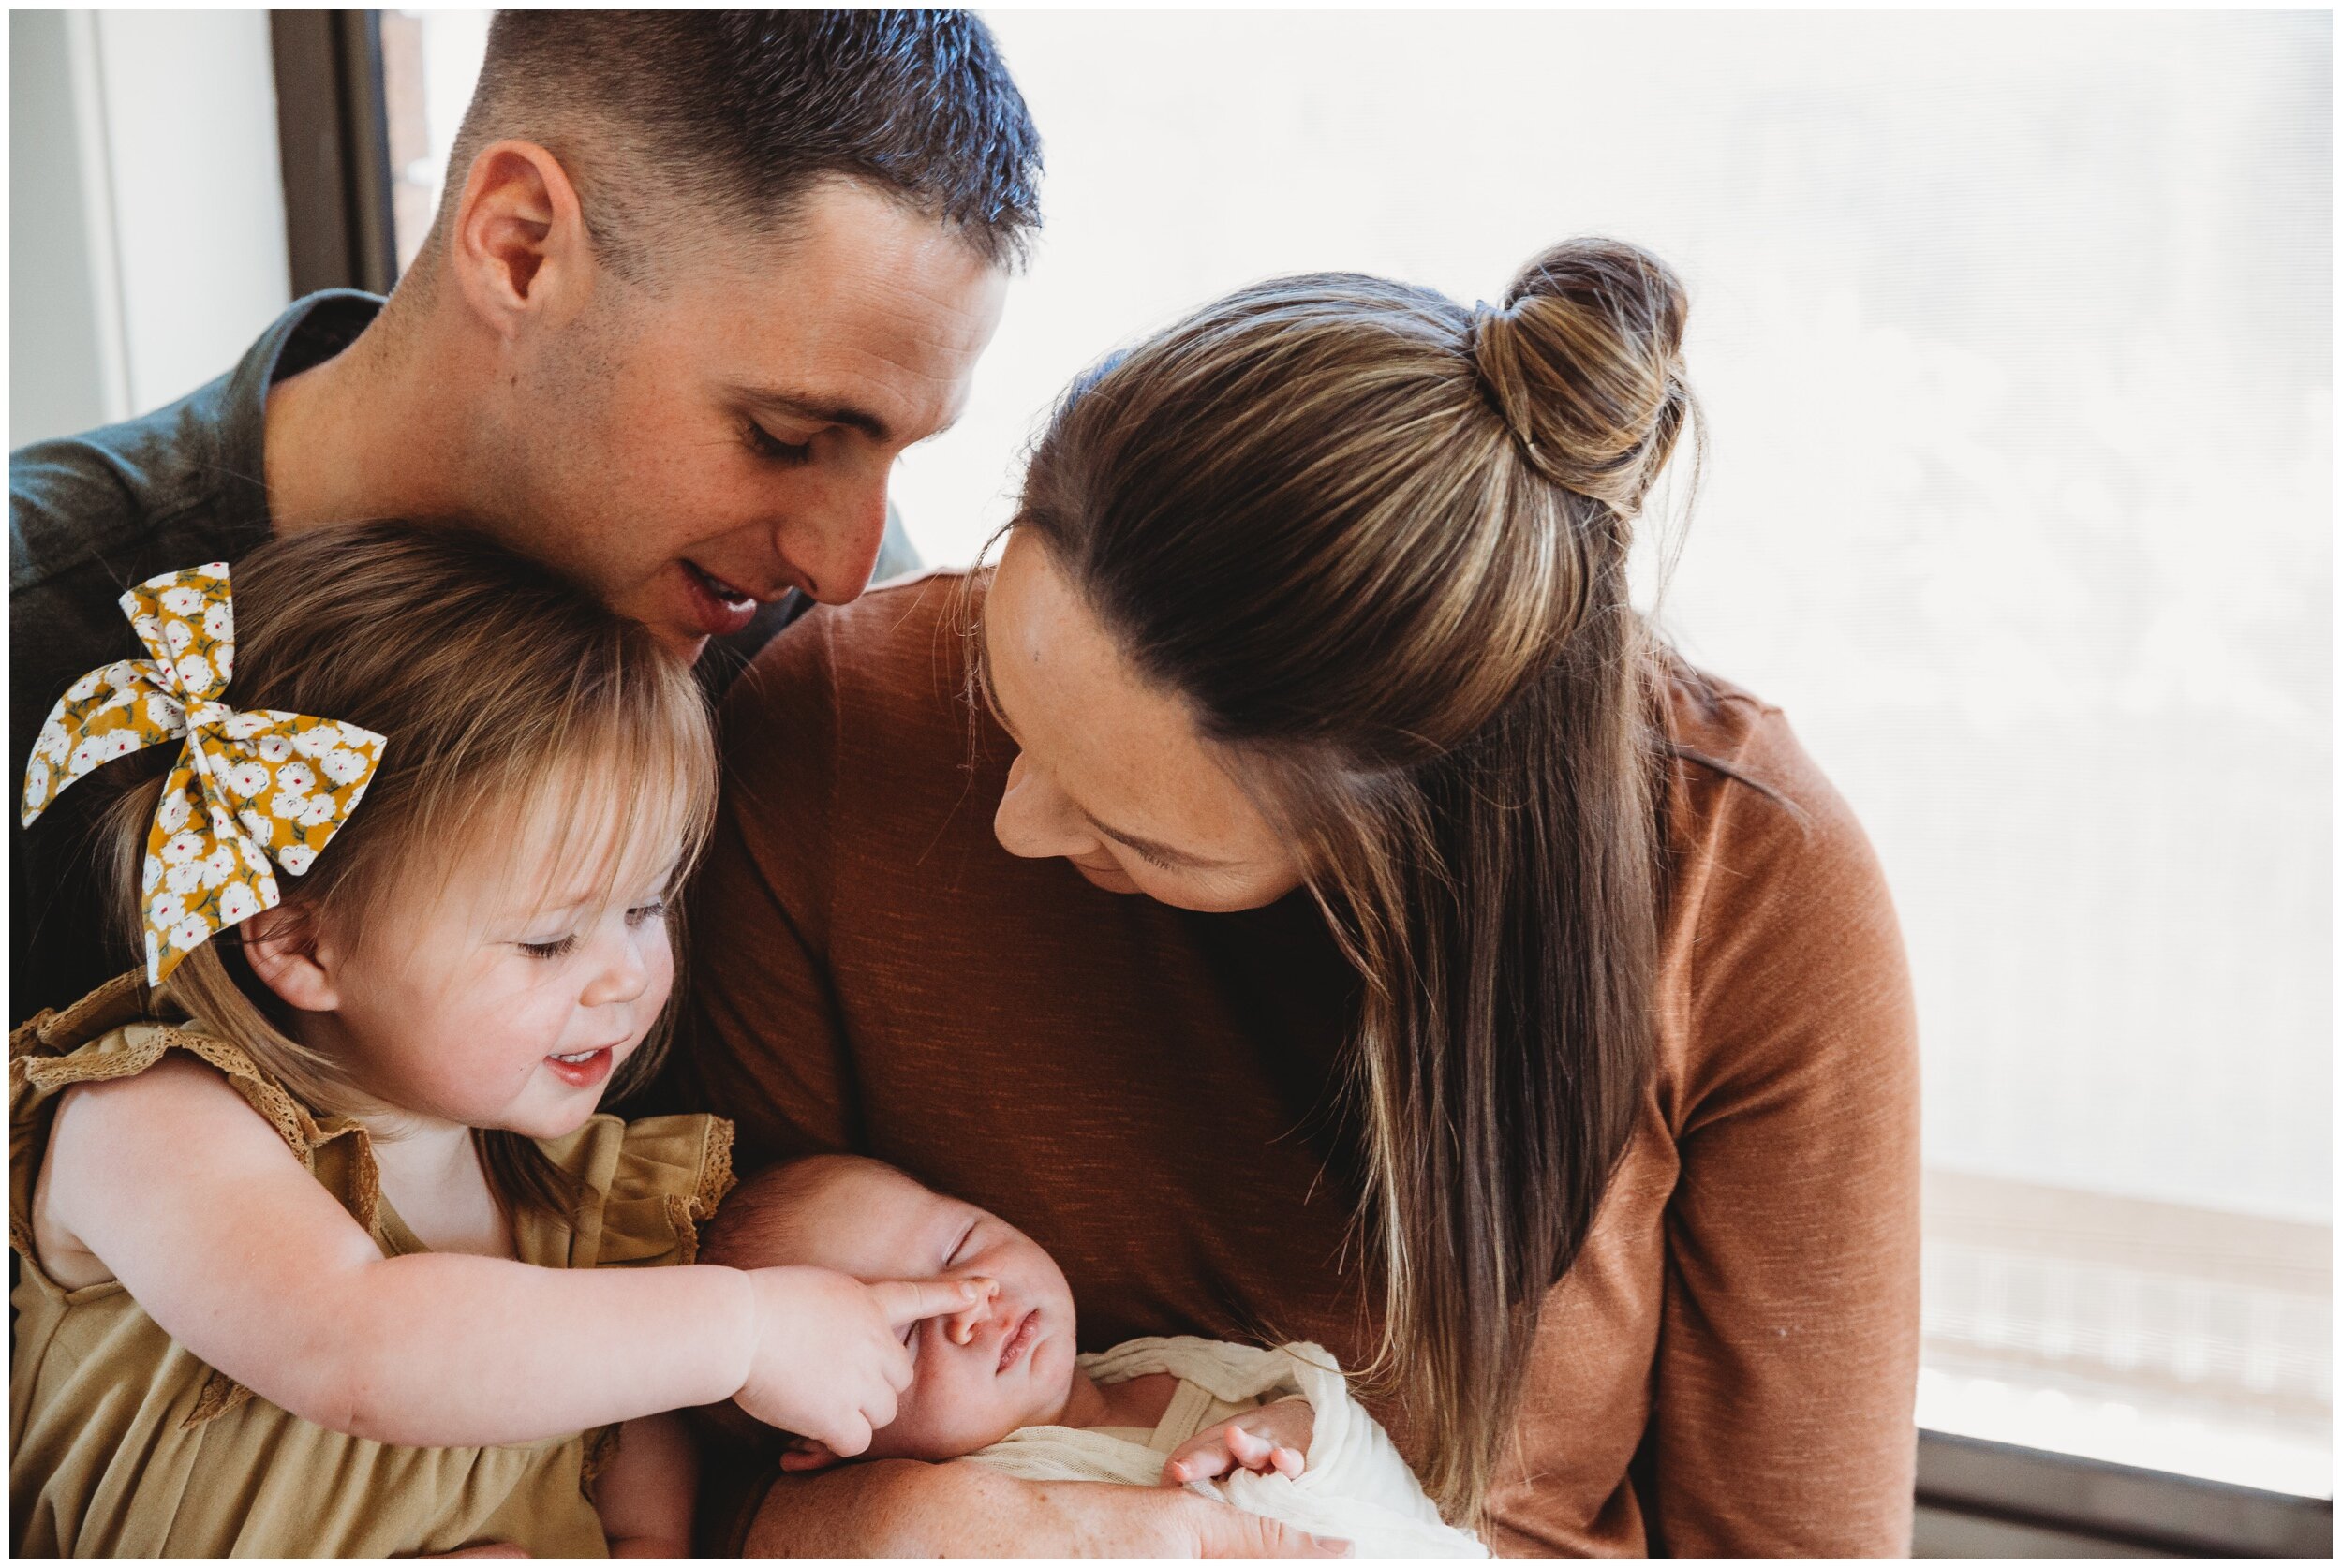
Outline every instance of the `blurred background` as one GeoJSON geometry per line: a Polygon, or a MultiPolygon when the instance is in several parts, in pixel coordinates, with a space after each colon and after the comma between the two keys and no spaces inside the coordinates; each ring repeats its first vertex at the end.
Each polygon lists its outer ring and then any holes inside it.
{"type": "MultiPolygon", "coordinates": [[[[1685,274],[1695,304],[1687,356],[1713,447],[1689,525],[1645,539],[1644,598],[1691,658],[1779,703],[1870,829],[1902,910],[1921,1007],[1927,1163],[1920,1550],[1944,1554],[2332,1550],[2332,13],[987,14],[1046,141],[1045,227],[958,427],[902,460],[895,498],[929,563],[967,562],[1010,510],[1023,447],[1056,392],[1092,358],[1243,282],[1296,270],[1367,270],[1494,300],[1519,263],[1557,238],[1601,231],[1648,245],[1685,274]]],[[[333,284],[387,288],[425,230],[485,39],[486,12],[11,12],[10,446],[148,410],[220,374],[295,294],[333,284]]]]}

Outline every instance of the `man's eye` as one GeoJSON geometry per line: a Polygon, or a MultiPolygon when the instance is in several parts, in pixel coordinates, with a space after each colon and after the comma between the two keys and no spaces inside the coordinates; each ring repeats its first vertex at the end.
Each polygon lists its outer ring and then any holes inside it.
{"type": "Polygon", "coordinates": [[[956,1265],[965,1251],[978,1222],[971,1220],[960,1235],[953,1249],[944,1261],[943,1266],[947,1269],[956,1265]]]}
{"type": "Polygon", "coordinates": [[[793,444],[781,441],[754,421],[745,421],[745,434],[749,445],[759,457],[780,466],[797,466],[811,460],[810,443],[793,444]]]}
{"type": "Polygon", "coordinates": [[[543,960],[551,960],[565,956],[575,948],[578,939],[573,934],[552,940],[540,942],[523,941],[516,944],[529,957],[543,960]]]}

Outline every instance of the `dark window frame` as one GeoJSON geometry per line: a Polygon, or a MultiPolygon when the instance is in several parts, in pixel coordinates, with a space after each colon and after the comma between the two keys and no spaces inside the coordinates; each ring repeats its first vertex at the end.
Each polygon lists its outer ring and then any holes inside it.
{"type": "Polygon", "coordinates": [[[1918,1546],[1922,1554],[2073,1556],[2087,1555],[2208,1555],[2270,1557],[2332,1557],[2332,1502],[2044,1451],[1923,1430],[1919,1439],[1917,1500],[1920,1514],[1918,1546]],[[1987,1551],[1962,1545],[1989,1539],[1998,1548],[1987,1551]],[[1960,1529],[1968,1520],[1994,1527],[1990,1531],[1960,1529]]]}
{"type": "Polygon", "coordinates": [[[386,294],[396,278],[396,256],[378,10],[273,10],[270,14],[291,288],[296,298],[328,288],[355,288],[386,294]]]}

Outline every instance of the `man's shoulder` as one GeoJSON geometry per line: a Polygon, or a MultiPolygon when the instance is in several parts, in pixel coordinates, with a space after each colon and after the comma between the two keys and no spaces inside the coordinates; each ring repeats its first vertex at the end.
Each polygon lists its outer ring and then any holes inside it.
{"type": "Polygon", "coordinates": [[[11,596],[37,589],[94,562],[136,555],[142,541],[184,516],[215,505],[219,473],[217,428],[226,376],[145,416],[67,436],[35,442],[10,452],[11,596]]]}

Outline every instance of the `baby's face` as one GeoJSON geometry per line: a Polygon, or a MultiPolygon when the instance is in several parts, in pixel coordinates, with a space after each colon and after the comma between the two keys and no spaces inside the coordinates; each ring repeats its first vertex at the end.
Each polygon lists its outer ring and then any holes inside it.
{"type": "Polygon", "coordinates": [[[1062,1414],[1070,1391],[1076,1348],[1074,1301],[1062,1271],[1038,1244],[1000,1218],[963,1201],[940,1195],[884,1165],[845,1161],[800,1207],[793,1255],[755,1262],[826,1266],[866,1280],[986,1278],[999,1281],[998,1294],[975,1311],[920,1323],[908,1331],[914,1382],[899,1398],[897,1418],[875,1435],[867,1457],[942,1460],[973,1452],[1022,1427],[1054,1422],[1062,1414]]]}

